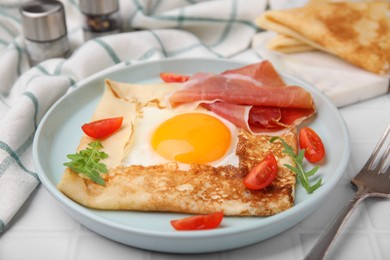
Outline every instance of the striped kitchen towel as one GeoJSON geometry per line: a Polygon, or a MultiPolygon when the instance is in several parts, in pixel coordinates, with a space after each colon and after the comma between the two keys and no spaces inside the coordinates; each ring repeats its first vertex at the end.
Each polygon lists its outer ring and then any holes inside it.
{"type": "MultiPolygon", "coordinates": [[[[0,4],[0,150],[0,233],[4,231],[18,210],[39,184],[39,179],[32,158],[32,145],[35,132],[40,121],[50,107],[70,89],[77,87],[77,82],[95,73],[112,67],[125,66],[146,60],[156,60],[171,57],[231,57],[246,50],[258,29],[254,23],[255,18],[266,9],[266,0],[212,0],[208,1],[196,0],[120,0],[120,10],[124,33],[93,39],[87,42],[83,42],[80,11],[76,0],[62,0],[65,7],[69,39],[74,53],[67,59],[53,59],[45,61],[33,67],[29,67],[22,34],[21,21],[18,9],[23,0],[3,0],[0,4]]],[[[253,55],[256,60],[260,57],[253,55]]]]}

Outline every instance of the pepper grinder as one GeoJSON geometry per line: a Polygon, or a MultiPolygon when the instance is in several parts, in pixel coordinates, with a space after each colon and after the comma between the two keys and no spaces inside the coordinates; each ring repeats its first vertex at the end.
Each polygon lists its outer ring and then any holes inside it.
{"type": "Polygon", "coordinates": [[[64,8],[62,3],[58,1],[34,1],[24,5],[19,10],[22,17],[22,24],[26,47],[29,59],[30,65],[33,66],[47,59],[54,58],[62,58],[67,57],[70,53],[70,45],[67,36],[67,31],[64,8]]]}
{"type": "Polygon", "coordinates": [[[119,9],[119,4],[118,0],[79,0],[79,7],[82,13],[84,18],[83,25],[84,36],[84,40],[88,40],[97,37],[118,33],[120,33],[121,22],[120,18],[119,9]]]}

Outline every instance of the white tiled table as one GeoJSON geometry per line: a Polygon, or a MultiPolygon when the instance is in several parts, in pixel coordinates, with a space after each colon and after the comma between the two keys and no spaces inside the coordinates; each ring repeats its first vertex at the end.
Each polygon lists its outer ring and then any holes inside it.
{"type": "MultiPolygon", "coordinates": [[[[338,211],[353,194],[350,184],[350,180],[361,167],[367,159],[390,119],[390,94],[339,109],[350,131],[351,143],[351,159],[342,178],[323,205],[305,220],[296,226],[272,238],[254,245],[231,251],[210,254],[196,255],[180,255],[164,254],[146,251],[119,244],[96,234],[85,228],[68,216],[42,185],[38,188],[18,214],[13,224],[0,238],[0,260],[22,260],[29,259],[52,260],[111,259],[115,260],[126,259],[160,260],[165,259],[265,259],[302,259],[314,244],[325,227],[338,211]]],[[[390,259],[390,200],[374,199],[369,199],[359,206],[329,252],[327,259],[338,259],[369,260],[390,259]]]]}

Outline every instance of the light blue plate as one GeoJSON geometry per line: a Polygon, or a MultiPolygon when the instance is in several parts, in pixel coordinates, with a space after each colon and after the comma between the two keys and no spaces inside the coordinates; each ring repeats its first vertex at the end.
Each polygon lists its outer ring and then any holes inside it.
{"type": "Polygon", "coordinates": [[[166,60],[147,62],[115,69],[99,73],[79,83],[78,87],[62,98],[50,109],[41,122],[36,133],[33,146],[33,156],[41,182],[46,188],[73,218],[90,229],[110,239],[129,245],[149,250],[176,253],[205,253],[232,249],[256,243],[280,233],[300,222],[315,210],[341,177],[347,165],[350,153],[349,136],[346,126],[336,107],[319,91],[305,83],[281,73],[287,83],[301,86],[310,91],[314,98],[318,112],[316,117],[305,123],[317,131],[322,138],[327,151],[326,163],[320,167],[318,175],[323,178],[324,184],[316,191],[309,196],[299,183],[296,192],[296,205],[286,211],[270,217],[225,217],[222,224],[218,229],[203,231],[178,232],[171,227],[169,221],[185,216],[184,214],[136,212],[128,211],[104,211],[89,209],[74,202],[57,190],[56,186],[59,182],[64,171],[63,163],[67,160],[66,155],[75,151],[82,135],[80,126],[84,123],[89,121],[104,90],[104,79],[108,78],[113,80],[132,83],[141,82],[160,82],[159,72],[174,72],[188,74],[199,72],[213,72],[218,73],[228,69],[238,68],[247,64],[229,60],[213,59],[168,59],[166,60]]]}

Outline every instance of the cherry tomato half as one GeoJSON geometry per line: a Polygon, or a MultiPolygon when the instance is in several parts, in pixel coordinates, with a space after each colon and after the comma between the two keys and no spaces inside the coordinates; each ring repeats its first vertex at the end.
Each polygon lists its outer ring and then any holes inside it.
{"type": "Polygon", "coordinates": [[[114,117],[116,118],[111,118],[103,119],[84,124],[81,128],[82,128],[83,132],[90,137],[93,138],[97,139],[106,137],[112,134],[121,127],[123,121],[123,117],[114,117]]]}
{"type": "Polygon", "coordinates": [[[160,73],[160,77],[163,81],[168,83],[173,82],[183,82],[187,81],[190,77],[191,76],[175,73],[171,73],[165,72],[167,73],[160,73]]]}
{"type": "Polygon", "coordinates": [[[277,174],[278,169],[277,162],[273,154],[271,153],[270,153],[257,165],[246,175],[243,181],[245,186],[249,189],[255,190],[259,190],[265,188],[272,183],[272,182],[275,178],[277,174]]]}
{"type": "Polygon", "coordinates": [[[223,219],[223,212],[215,212],[215,213],[204,215],[199,215],[183,218],[184,219],[172,220],[170,221],[171,225],[177,230],[179,231],[188,230],[196,230],[213,229],[219,226],[223,219]]]}
{"type": "Polygon", "coordinates": [[[317,162],[323,159],[325,155],[325,149],[323,143],[321,139],[315,131],[311,128],[307,127],[304,127],[299,130],[299,143],[300,149],[305,149],[305,157],[308,161],[313,162],[317,162]]]}

